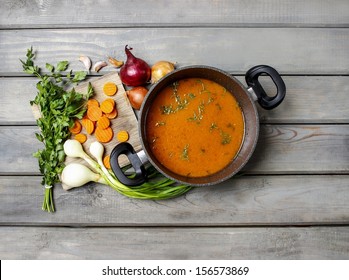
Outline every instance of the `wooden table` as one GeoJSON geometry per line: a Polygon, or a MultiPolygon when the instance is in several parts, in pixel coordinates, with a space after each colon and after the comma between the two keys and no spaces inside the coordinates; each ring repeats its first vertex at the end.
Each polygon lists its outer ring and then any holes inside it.
{"type": "MultiPolygon", "coordinates": [[[[1,157],[0,164],[0,259],[349,259],[349,20],[349,4],[348,0],[308,1],[149,1],[143,0],[125,1],[52,1],[4,1],[0,10],[0,89],[1,93],[0,128],[1,157]],[[74,70],[84,70],[78,59],[79,54],[87,55],[94,61],[105,59],[108,54],[124,59],[123,48],[127,44],[133,47],[135,55],[141,57],[150,64],[163,59],[177,62],[177,67],[199,64],[215,66],[236,76],[244,83],[244,74],[250,67],[260,64],[272,65],[281,73],[287,88],[287,97],[279,107],[271,111],[260,110],[261,132],[256,151],[241,175],[219,185],[194,189],[185,195],[175,199],[164,201],[143,201],[126,198],[107,187],[95,184],[67,192],[58,185],[54,190],[56,212],[51,214],[41,211],[43,189],[36,159],[31,154],[41,147],[34,134],[38,131],[28,102],[36,95],[36,79],[22,73],[19,58],[25,58],[26,49],[32,46],[37,50],[37,64],[42,65],[69,59],[74,70]]],[[[273,91],[272,82],[265,78],[264,87],[273,91]]],[[[116,70],[106,67],[97,76],[116,70]]]]}

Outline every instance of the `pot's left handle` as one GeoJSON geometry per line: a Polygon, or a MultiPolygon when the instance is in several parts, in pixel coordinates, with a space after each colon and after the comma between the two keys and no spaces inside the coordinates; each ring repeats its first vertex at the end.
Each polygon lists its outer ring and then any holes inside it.
{"type": "Polygon", "coordinates": [[[245,76],[246,83],[250,86],[257,97],[257,100],[262,108],[269,110],[274,108],[278,106],[282,102],[285,97],[286,93],[286,87],[284,82],[279,73],[275,69],[270,66],[264,65],[258,65],[248,70],[245,76]],[[276,86],[277,90],[277,94],[272,97],[268,96],[259,82],[258,79],[261,74],[266,74],[270,76],[276,86]]]}
{"type": "Polygon", "coordinates": [[[127,142],[124,142],[117,145],[112,151],[110,157],[110,162],[112,170],[120,182],[128,186],[137,186],[142,184],[146,181],[147,177],[147,173],[143,163],[141,159],[137,153],[132,146],[132,145],[127,142]],[[121,168],[119,164],[118,159],[120,155],[126,155],[135,171],[135,177],[131,178],[125,175],[121,168]]]}

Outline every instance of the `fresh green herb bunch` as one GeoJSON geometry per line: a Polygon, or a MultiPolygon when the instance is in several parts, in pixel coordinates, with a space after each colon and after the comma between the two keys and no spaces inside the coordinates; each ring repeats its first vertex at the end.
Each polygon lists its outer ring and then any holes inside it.
{"type": "Polygon", "coordinates": [[[41,74],[41,69],[34,64],[35,54],[32,47],[27,50],[26,61],[20,60],[22,64],[24,73],[35,75],[39,80],[36,86],[38,91],[35,99],[29,103],[38,106],[41,116],[37,121],[37,124],[40,129],[40,133],[36,133],[36,138],[44,144],[44,148],[33,154],[38,160],[39,168],[42,175],[43,173],[42,185],[45,186],[45,193],[42,208],[44,211],[55,212],[54,206],[52,186],[59,181],[59,175],[62,171],[64,167],[65,154],[63,148],[64,141],[70,137],[69,127],[72,127],[75,118],[81,119],[86,111],[86,101],[92,96],[93,92],[91,84],[89,84],[87,94],[78,93],[73,89],[67,92],[66,88],[85,79],[88,72],[83,71],[73,72],[72,70],[64,77],[61,72],[66,71],[69,65],[69,61],[59,61],[56,67],[46,62],[46,68],[50,74],[41,74]]]}

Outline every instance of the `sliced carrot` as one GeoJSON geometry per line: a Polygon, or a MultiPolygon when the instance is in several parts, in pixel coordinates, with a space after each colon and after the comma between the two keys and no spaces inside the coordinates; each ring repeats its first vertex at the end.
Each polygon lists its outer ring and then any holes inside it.
{"type": "Polygon", "coordinates": [[[110,126],[110,121],[108,117],[104,116],[102,116],[102,117],[98,119],[97,124],[98,127],[102,129],[104,129],[110,126]]]}
{"type": "Polygon", "coordinates": [[[100,108],[100,107],[95,106],[92,106],[88,107],[87,113],[87,117],[92,121],[96,121],[101,117],[103,113],[101,109],[100,108]]]}
{"type": "Polygon", "coordinates": [[[106,168],[109,169],[111,168],[110,161],[110,155],[106,155],[103,159],[103,163],[106,168]]]}
{"type": "Polygon", "coordinates": [[[95,99],[89,99],[87,103],[87,107],[95,106],[99,107],[99,102],[95,99]]]}
{"type": "Polygon", "coordinates": [[[74,137],[74,139],[78,141],[82,144],[85,142],[86,142],[87,138],[88,137],[84,134],[80,133],[78,135],[77,133],[74,137]]]}
{"type": "Polygon", "coordinates": [[[110,119],[115,119],[117,117],[118,113],[117,109],[116,108],[115,106],[113,110],[111,113],[105,113],[105,116],[110,119]]]}
{"type": "Polygon", "coordinates": [[[112,96],[116,94],[118,90],[118,88],[116,84],[112,82],[108,82],[104,84],[103,89],[104,93],[108,96],[112,96]]]}
{"type": "Polygon", "coordinates": [[[106,99],[101,103],[100,108],[102,112],[107,113],[111,113],[113,110],[115,106],[115,101],[113,99],[109,98],[106,99]]]}
{"type": "Polygon", "coordinates": [[[84,127],[87,133],[91,135],[93,132],[95,128],[94,122],[87,118],[83,118],[85,119],[82,119],[82,124],[84,127]]]}
{"type": "Polygon", "coordinates": [[[118,132],[117,135],[117,140],[121,142],[125,142],[129,139],[129,135],[127,131],[123,130],[122,130],[118,132]]]}
{"type": "Polygon", "coordinates": [[[77,134],[81,132],[82,127],[81,123],[77,120],[75,120],[73,126],[70,128],[69,129],[72,134],[77,134]]]}
{"type": "Polygon", "coordinates": [[[113,136],[113,130],[109,127],[105,129],[99,128],[97,125],[97,128],[95,130],[95,135],[98,141],[104,143],[110,142],[112,140],[113,136]]]}
{"type": "MultiPolygon", "coordinates": [[[[85,121],[87,120],[91,121],[88,117],[86,113],[85,115],[81,120],[82,125],[85,129],[85,121]]],[[[92,121],[92,122],[95,126],[96,122],[96,121],[92,121]]]]}

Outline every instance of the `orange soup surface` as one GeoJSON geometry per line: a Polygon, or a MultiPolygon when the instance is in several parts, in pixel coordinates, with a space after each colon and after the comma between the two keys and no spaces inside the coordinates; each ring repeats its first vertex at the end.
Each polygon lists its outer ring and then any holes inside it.
{"type": "Polygon", "coordinates": [[[221,170],[231,162],[237,154],[241,146],[244,135],[244,118],[240,107],[234,96],[223,87],[215,82],[200,78],[188,78],[176,82],[162,90],[156,97],[149,110],[146,125],[146,136],[150,144],[152,152],[159,162],[173,172],[188,177],[201,177],[216,173],[221,170]]]}

